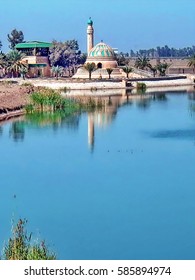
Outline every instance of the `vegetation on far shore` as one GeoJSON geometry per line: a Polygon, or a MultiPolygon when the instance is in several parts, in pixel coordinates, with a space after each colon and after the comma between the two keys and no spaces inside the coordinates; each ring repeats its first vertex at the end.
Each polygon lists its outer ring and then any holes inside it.
{"type": "MultiPolygon", "coordinates": [[[[135,60],[134,67],[142,70],[146,70],[152,73],[154,77],[157,75],[162,76],[166,76],[166,71],[170,65],[159,60],[162,57],[185,57],[189,60],[188,66],[193,68],[193,72],[195,72],[195,46],[179,49],[171,48],[166,45],[163,47],[159,47],[146,50],[140,50],[136,52],[132,50],[128,53],[121,52],[115,55],[118,65],[125,71],[127,78],[131,70],[132,58],[135,60]],[[152,58],[158,58],[156,65],[151,65],[150,60],[152,58]]],[[[89,79],[91,79],[91,74],[97,67],[91,63],[84,64],[88,54],[80,52],[78,41],[74,39],[61,42],[54,39],[51,46],[49,49],[48,56],[52,71],[53,76],[57,79],[61,76],[72,77],[82,64],[89,74],[89,79]]],[[[22,77],[24,80],[28,73],[29,68],[27,63],[22,60],[26,54],[24,49],[24,53],[16,50],[15,46],[19,43],[25,42],[24,35],[22,31],[14,29],[7,37],[11,51],[6,54],[1,51],[2,44],[0,40],[0,64],[1,76],[8,77],[22,77]]],[[[107,67],[108,79],[110,79],[113,69],[107,67]]]]}

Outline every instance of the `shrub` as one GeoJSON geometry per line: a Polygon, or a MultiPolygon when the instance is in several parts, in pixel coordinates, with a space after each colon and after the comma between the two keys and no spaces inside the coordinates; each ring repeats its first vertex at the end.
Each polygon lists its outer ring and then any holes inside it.
{"type": "Polygon", "coordinates": [[[97,91],[97,88],[95,87],[91,87],[91,89],[89,90],[93,91],[97,91]]]}
{"type": "Polygon", "coordinates": [[[146,84],[144,83],[139,83],[138,81],[137,85],[136,89],[137,87],[137,93],[140,94],[144,94],[146,91],[146,84]]]}

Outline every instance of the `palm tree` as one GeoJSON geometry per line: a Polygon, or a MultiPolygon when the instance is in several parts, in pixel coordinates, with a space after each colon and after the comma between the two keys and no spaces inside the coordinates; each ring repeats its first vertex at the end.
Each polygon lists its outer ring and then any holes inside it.
{"type": "Polygon", "coordinates": [[[53,66],[52,69],[52,74],[53,72],[56,78],[57,81],[60,74],[61,75],[63,72],[63,67],[56,65],[58,66],[53,66]]]}
{"type": "Polygon", "coordinates": [[[111,68],[106,68],[107,72],[109,76],[109,80],[111,78],[111,74],[113,71],[113,69],[111,68]]]}
{"type": "Polygon", "coordinates": [[[160,74],[160,76],[165,76],[166,74],[166,70],[168,69],[169,65],[170,64],[164,63],[159,63],[159,65],[158,63],[156,67],[160,74]]]}
{"type": "Polygon", "coordinates": [[[142,70],[146,69],[146,68],[151,66],[150,61],[150,59],[148,57],[144,56],[138,56],[138,57],[135,62],[135,67],[142,70]]]}
{"type": "Polygon", "coordinates": [[[91,80],[91,76],[92,72],[96,70],[96,66],[95,63],[88,63],[84,65],[84,68],[88,71],[89,75],[89,79],[91,80]]]}
{"type": "Polygon", "coordinates": [[[8,66],[7,67],[7,71],[12,73],[12,76],[14,76],[14,74],[18,75],[22,69],[27,68],[28,66],[26,62],[22,61],[22,60],[26,55],[21,52],[16,50],[11,50],[7,55],[8,66]]]}
{"type": "Polygon", "coordinates": [[[189,58],[188,66],[191,67],[193,67],[193,72],[195,72],[195,53],[193,56],[189,58]]]}
{"type": "Polygon", "coordinates": [[[133,69],[130,67],[126,65],[127,66],[123,67],[123,71],[126,73],[126,77],[129,78],[129,73],[131,73],[133,69]]]}

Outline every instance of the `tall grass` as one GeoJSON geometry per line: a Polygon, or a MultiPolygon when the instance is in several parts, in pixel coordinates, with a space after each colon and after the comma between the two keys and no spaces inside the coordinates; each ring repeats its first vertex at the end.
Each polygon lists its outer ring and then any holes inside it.
{"type": "Polygon", "coordinates": [[[56,257],[54,253],[50,252],[45,243],[45,241],[37,242],[33,241],[32,238],[32,233],[28,234],[26,229],[25,228],[27,223],[27,219],[19,219],[19,220],[15,226],[14,226],[12,231],[12,235],[9,239],[3,250],[3,259],[8,260],[52,260],[56,259],[56,257]]]}
{"type": "Polygon", "coordinates": [[[61,110],[62,111],[75,111],[79,109],[79,104],[69,99],[67,99],[61,96],[60,93],[53,91],[55,90],[47,89],[42,89],[44,90],[38,92],[34,92],[30,97],[31,101],[31,103],[26,106],[26,109],[27,113],[31,113],[39,111],[40,112],[49,112],[47,111],[53,112],[61,110]]]}
{"type": "Polygon", "coordinates": [[[62,111],[68,114],[78,112],[82,110],[86,111],[97,108],[100,108],[104,106],[104,101],[100,98],[96,99],[91,97],[69,98],[62,97],[61,94],[51,89],[42,88],[40,91],[32,93],[30,97],[31,101],[26,107],[26,111],[28,114],[38,112],[51,112],[53,113],[58,111],[62,111]]]}

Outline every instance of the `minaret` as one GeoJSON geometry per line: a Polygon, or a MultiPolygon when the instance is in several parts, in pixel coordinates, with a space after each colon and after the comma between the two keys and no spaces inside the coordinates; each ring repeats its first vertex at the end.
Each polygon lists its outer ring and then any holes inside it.
{"type": "Polygon", "coordinates": [[[87,54],[89,54],[90,50],[93,48],[94,44],[94,35],[93,22],[91,18],[92,17],[90,17],[87,23],[88,24],[87,29],[87,54]]]}

